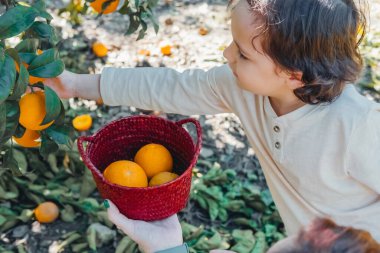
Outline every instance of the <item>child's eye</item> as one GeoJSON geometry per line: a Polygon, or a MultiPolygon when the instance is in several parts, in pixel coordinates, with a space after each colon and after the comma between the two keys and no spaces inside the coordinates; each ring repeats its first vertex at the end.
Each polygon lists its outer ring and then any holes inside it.
{"type": "Polygon", "coordinates": [[[246,57],[239,51],[239,54],[240,58],[244,59],[245,60],[249,58],[246,57]]]}

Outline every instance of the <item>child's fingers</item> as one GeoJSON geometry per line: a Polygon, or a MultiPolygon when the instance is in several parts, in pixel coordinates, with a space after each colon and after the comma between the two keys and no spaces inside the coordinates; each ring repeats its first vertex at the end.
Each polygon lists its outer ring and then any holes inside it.
{"type": "Polygon", "coordinates": [[[129,219],[125,216],[119,212],[118,208],[109,200],[105,200],[105,206],[107,201],[109,206],[107,209],[108,216],[109,220],[125,233],[133,239],[134,229],[134,220],[129,219]]]}

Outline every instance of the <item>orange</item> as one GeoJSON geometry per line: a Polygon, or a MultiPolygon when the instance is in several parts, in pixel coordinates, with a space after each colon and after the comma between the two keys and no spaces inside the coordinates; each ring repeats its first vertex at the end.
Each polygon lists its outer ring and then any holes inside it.
{"type": "Polygon", "coordinates": [[[41,223],[50,223],[56,220],[59,215],[59,211],[58,207],[55,203],[51,202],[47,201],[49,202],[44,202],[40,204],[35,208],[34,213],[37,220],[41,223]]]}
{"type": "Polygon", "coordinates": [[[131,161],[125,160],[121,160],[112,163],[105,169],[103,174],[106,180],[112,183],[117,184],[122,186],[133,187],[148,187],[148,180],[146,175],[143,169],[137,164],[131,161]]]}
{"type": "Polygon", "coordinates": [[[41,91],[37,91],[37,92],[25,94],[26,95],[22,96],[19,102],[20,112],[19,122],[26,128],[32,130],[42,130],[48,127],[53,124],[54,120],[44,125],[41,125],[46,115],[45,100],[45,94],[41,91]]]}
{"type": "Polygon", "coordinates": [[[108,14],[113,12],[117,9],[119,2],[119,0],[116,0],[112,2],[106,7],[104,11],[103,10],[103,3],[108,2],[110,1],[108,0],[95,0],[95,1],[90,4],[90,5],[95,11],[95,12],[104,14],[108,14]]]}
{"type": "Polygon", "coordinates": [[[36,147],[40,146],[41,142],[38,140],[40,137],[40,135],[38,131],[26,129],[22,137],[18,138],[14,136],[13,135],[13,140],[18,144],[23,147],[31,148],[32,147],[36,147]]]}
{"type": "Polygon", "coordinates": [[[150,51],[145,49],[142,49],[138,51],[138,53],[139,55],[150,56],[150,51]]]}
{"type": "Polygon", "coordinates": [[[160,48],[162,54],[166,56],[170,56],[172,52],[171,51],[171,45],[167,44],[163,44],[160,48]]]}
{"type": "Polygon", "coordinates": [[[164,184],[173,180],[179,177],[177,174],[169,172],[160,172],[151,178],[149,182],[149,186],[156,186],[164,184]]]}
{"type": "Polygon", "coordinates": [[[203,36],[208,34],[208,32],[209,32],[207,28],[203,27],[199,28],[199,29],[198,33],[203,36]]]}
{"type": "Polygon", "coordinates": [[[96,42],[92,45],[92,49],[94,53],[97,57],[103,57],[107,56],[108,52],[108,51],[107,47],[102,43],[100,42],[96,42]]]}
{"type": "Polygon", "coordinates": [[[92,117],[88,114],[83,114],[85,115],[80,115],[75,117],[72,122],[73,127],[77,130],[80,131],[85,131],[91,128],[92,124],[92,117]]]}
{"type": "Polygon", "coordinates": [[[150,178],[159,173],[164,171],[171,172],[173,168],[173,159],[170,153],[163,145],[151,143],[146,145],[139,149],[134,158],[134,161],[141,166],[144,170],[149,179],[150,178]]]}

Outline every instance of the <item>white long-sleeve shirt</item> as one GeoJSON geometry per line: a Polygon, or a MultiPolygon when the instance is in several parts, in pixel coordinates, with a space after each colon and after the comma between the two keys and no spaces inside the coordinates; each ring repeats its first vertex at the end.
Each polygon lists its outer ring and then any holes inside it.
{"type": "Polygon", "coordinates": [[[140,68],[128,69],[106,68],[102,71],[100,89],[104,103],[110,105],[128,105],[143,109],[152,109],[186,115],[202,114],[235,113],[240,119],[250,143],[256,154],[262,167],[269,188],[289,235],[297,233],[301,226],[308,224],[315,216],[328,216],[339,224],[351,226],[369,231],[376,240],[380,241],[380,104],[370,101],[358,93],[353,85],[347,85],[343,92],[336,101],[328,105],[306,105],[285,115],[278,117],[272,108],[268,97],[257,95],[239,88],[235,78],[227,64],[207,71],[196,69],[188,70],[181,73],[169,68],[140,68]]]}

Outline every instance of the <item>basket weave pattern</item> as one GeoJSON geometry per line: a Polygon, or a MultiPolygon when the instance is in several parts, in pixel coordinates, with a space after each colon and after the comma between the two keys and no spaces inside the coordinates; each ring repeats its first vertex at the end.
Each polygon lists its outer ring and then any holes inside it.
{"type": "Polygon", "coordinates": [[[189,197],[191,185],[192,169],[195,165],[200,151],[201,143],[201,128],[198,121],[190,118],[174,122],[161,118],[153,116],[133,116],[113,121],[105,126],[92,136],[88,137],[78,137],[78,145],[79,151],[84,162],[91,171],[101,196],[114,202],[121,212],[129,218],[149,221],[162,219],[178,212],[185,207],[189,197]],[[181,176],[170,182],[159,186],[140,188],[133,188],[116,185],[109,182],[103,177],[103,170],[110,164],[115,161],[122,160],[132,160],[139,149],[143,146],[150,143],[155,143],[163,145],[169,150],[173,157],[174,167],[173,171],[181,176]],[[191,123],[195,125],[197,133],[197,141],[195,145],[189,133],[182,126],[187,123],[191,123]],[[83,145],[87,140],[88,144],[85,150],[83,145]]]}

